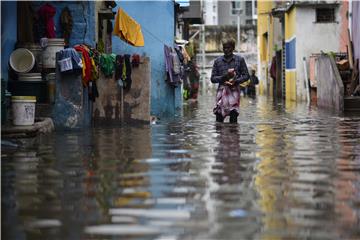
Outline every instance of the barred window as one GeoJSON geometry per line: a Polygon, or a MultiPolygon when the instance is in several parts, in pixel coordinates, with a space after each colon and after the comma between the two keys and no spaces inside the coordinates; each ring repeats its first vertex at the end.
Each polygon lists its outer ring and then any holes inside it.
{"type": "Polygon", "coordinates": [[[245,12],[246,16],[251,16],[252,14],[252,2],[250,1],[246,1],[245,8],[245,12]]]}
{"type": "Polygon", "coordinates": [[[316,22],[321,23],[331,22],[335,22],[335,9],[333,8],[317,8],[316,11],[316,22]]]}
{"type": "Polygon", "coordinates": [[[240,6],[241,8],[240,1],[238,0],[234,1],[232,1],[231,4],[231,13],[232,15],[236,15],[240,14],[240,6]]]}

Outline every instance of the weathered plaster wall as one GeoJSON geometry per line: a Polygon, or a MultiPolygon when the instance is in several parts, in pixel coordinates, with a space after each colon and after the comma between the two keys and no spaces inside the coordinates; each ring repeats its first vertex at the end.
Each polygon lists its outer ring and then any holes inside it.
{"type": "Polygon", "coordinates": [[[174,43],[174,2],[169,0],[165,1],[117,1],[117,7],[123,8],[125,12],[140,24],[144,38],[145,46],[143,47],[134,47],[124,42],[116,36],[113,36],[112,40],[113,44],[113,53],[118,54],[132,54],[136,53],[141,55],[145,54],[146,56],[150,57],[151,65],[151,114],[161,117],[173,116],[179,112],[182,100],[180,87],[174,88],[168,85],[165,81],[166,77],[165,70],[164,52],[163,48],[165,44],[172,47],[174,43]]]}
{"type": "Polygon", "coordinates": [[[318,78],[317,85],[318,83],[317,92],[317,103],[319,107],[330,108],[340,111],[344,111],[344,88],[343,84],[335,62],[332,58],[326,55],[321,55],[316,62],[317,65],[316,68],[318,78]]]}
{"type": "Polygon", "coordinates": [[[149,58],[144,58],[141,62],[140,66],[136,68],[132,68],[132,76],[131,74],[132,81],[131,90],[123,92],[124,96],[124,101],[122,106],[120,88],[114,78],[106,78],[101,72],[97,84],[99,94],[99,98],[96,99],[94,106],[93,120],[95,125],[100,124],[120,124],[123,119],[126,122],[150,123],[150,90],[151,66],[149,58]]]}
{"type": "MultiPolygon", "coordinates": [[[[64,74],[61,73],[58,67],[56,69],[56,76],[55,83],[56,87],[55,104],[54,103],[52,118],[53,118],[55,127],[57,130],[62,129],[79,129],[90,125],[90,116],[87,114],[90,112],[88,96],[87,90],[83,88],[82,82],[82,78],[81,73],[76,74],[72,74],[68,73],[64,74]]],[[[57,53],[57,59],[60,57],[57,53]]]]}
{"type": "Polygon", "coordinates": [[[8,82],[8,64],[9,58],[11,54],[14,49],[17,39],[17,3],[14,1],[1,1],[1,78],[8,82]]]}
{"type": "Polygon", "coordinates": [[[257,73],[260,81],[259,86],[259,93],[262,94],[267,91],[268,68],[268,64],[270,60],[269,53],[269,35],[271,30],[270,27],[270,19],[268,14],[273,7],[273,2],[269,1],[258,1],[258,13],[257,11],[258,18],[257,33],[258,39],[257,43],[258,49],[258,69],[257,73]]]}
{"type": "Polygon", "coordinates": [[[315,23],[316,19],[316,13],[315,8],[301,8],[297,8],[296,23],[296,35],[297,39],[296,52],[296,87],[297,99],[302,100],[306,100],[306,94],[304,78],[304,72],[303,57],[306,57],[308,75],[309,73],[309,58],[312,53],[320,53],[320,51],[327,52],[333,51],[334,52],[338,52],[340,48],[339,40],[341,32],[341,24],[339,24],[339,13],[340,9],[338,6],[335,11],[336,22],[330,23],[315,23]]]}

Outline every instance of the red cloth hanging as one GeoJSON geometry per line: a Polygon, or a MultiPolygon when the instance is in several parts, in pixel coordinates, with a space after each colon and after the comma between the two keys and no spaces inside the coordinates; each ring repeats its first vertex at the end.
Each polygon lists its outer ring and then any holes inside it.
{"type": "Polygon", "coordinates": [[[84,86],[88,86],[89,82],[91,79],[91,74],[92,66],[90,56],[87,49],[86,49],[81,45],[78,45],[74,46],[74,48],[75,50],[81,52],[84,60],[85,62],[83,64],[85,68],[85,75],[83,75],[83,84],[84,86]]]}
{"type": "Polygon", "coordinates": [[[55,7],[54,7],[48,3],[44,4],[38,11],[39,16],[40,16],[44,22],[46,31],[46,37],[49,38],[54,38],[56,37],[55,30],[55,26],[53,17],[55,16],[56,12],[56,11],[55,7]]]}

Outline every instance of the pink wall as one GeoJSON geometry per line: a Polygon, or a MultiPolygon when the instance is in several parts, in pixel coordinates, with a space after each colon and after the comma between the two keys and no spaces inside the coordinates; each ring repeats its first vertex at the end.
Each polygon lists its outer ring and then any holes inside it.
{"type": "MultiPolygon", "coordinates": [[[[352,38],[354,50],[354,60],[359,59],[360,59],[360,1],[352,1],[352,38]]],[[[360,65],[359,67],[359,72],[360,70],[360,65]]]]}
{"type": "Polygon", "coordinates": [[[348,0],[344,0],[341,5],[340,12],[340,25],[341,23],[340,29],[341,33],[340,34],[340,52],[347,52],[348,38],[348,22],[347,13],[349,9],[349,4],[348,0]]]}

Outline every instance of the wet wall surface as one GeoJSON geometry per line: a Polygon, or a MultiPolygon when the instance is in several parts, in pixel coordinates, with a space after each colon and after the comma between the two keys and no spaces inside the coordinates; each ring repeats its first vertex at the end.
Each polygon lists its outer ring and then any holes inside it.
{"type": "Polygon", "coordinates": [[[216,123],[212,111],[214,96],[200,97],[198,103],[185,103],[183,117],[170,121],[160,120],[156,125],[130,127],[96,128],[89,131],[57,133],[42,138],[39,145],[29,149],[12,150],[2,149],[1,173],[2,187],[2,239],[237,239],[360,239],[360,115],[344,116],[323,111],[301,104],[288,104],[273,101],[264,97],[241,99],[241,111],[238,124],[216,123]]]}

